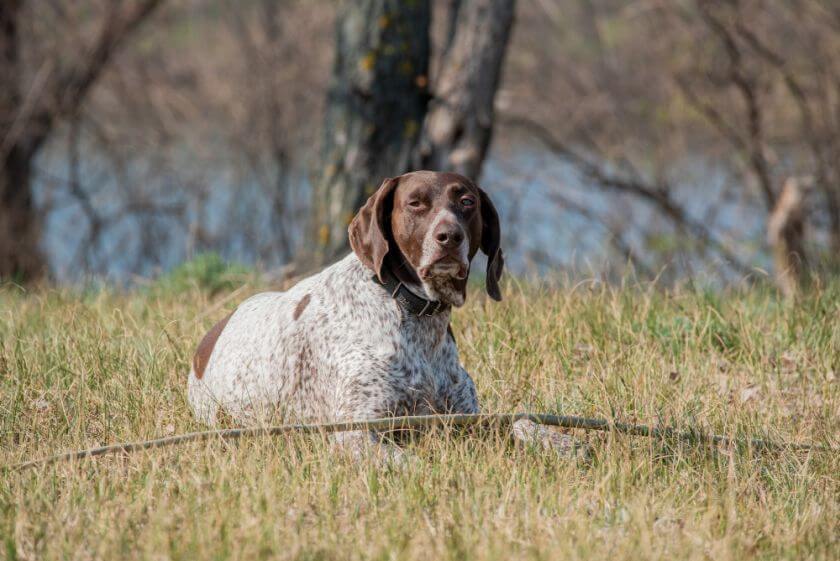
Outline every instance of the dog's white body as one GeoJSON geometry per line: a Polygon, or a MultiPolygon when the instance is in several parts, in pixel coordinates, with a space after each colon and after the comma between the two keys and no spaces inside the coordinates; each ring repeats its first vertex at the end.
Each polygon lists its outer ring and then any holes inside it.
{"type": "Polygon", "coordinates": [[[200,379],[194,367],[189,375],[188,394],[190,404],[199,419],[213,425],[221,408],[238,421],[277,419],[292,421],[371,419],[384,416],[448,412],[471,413],[479,411],[473,381],[459,363],[455,342],[448,333],[449,309],[423,318],[406,314],[382,286],[372,280],[372,273],[352,253],[342,260],[284,292],[271,292],[255,295],[240,305],[219,334],[200,379]]]}

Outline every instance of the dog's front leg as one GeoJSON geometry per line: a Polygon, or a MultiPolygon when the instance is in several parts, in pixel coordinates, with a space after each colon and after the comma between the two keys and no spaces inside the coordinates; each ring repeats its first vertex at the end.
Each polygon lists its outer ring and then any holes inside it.
{"type": "MultiPolygon", "coordinates": [[[[335,420],[360,421],[387,417],[389,409],[385,404],[389,403],[389,396],[375,382],[383,377],[364,372],[354,375],[346,375],[347,384],[341,387],[335,409],[335,420]]],[[[370,459],[379,464],[401,464],[405,462],[405,452],[393,442],[386,440],[382,432],[367,430],[353,430],[334,433],[331,437],[333,448],[349,455],[355,460],[370,459]]]]}

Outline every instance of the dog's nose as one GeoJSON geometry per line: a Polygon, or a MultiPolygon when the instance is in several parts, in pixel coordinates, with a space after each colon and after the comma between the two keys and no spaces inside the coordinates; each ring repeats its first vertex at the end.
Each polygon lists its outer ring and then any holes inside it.
{"type": "Polygon", "coordinates": [[[456,225],[441,225],[434,234],[435,239],[443,248],[453,248],[459,246],[464,239],[464,234],[461,228],[456,225]]]}

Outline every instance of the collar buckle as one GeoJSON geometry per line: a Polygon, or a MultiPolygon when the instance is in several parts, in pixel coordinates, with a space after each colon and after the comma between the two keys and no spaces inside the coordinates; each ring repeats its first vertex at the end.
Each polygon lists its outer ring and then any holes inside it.
{"type": "Polygon", "coordinates": [[[396,296],[400,289],[403,285],[402,281],[398,282],[396,286],[392,292],[391,295],[392,298],[396,298],[396,296]]]}
{"type": "Polygon", "coordinates": [[[446,305],[441,300],[428,300],[416,295],[409,290],[402,281],[399,280],[389,273],[382,281],[375,275],[371,278],[389,293],[392,299],[396,300],[407,312],[418,317],[431,316],[445,309],[446,305]]]}
{"type": "Polygon", "coordinates": [[[431,316],[439,312],[442,304],[441,300],[436,301],[426,300],[426,303],[421,311],[416,315],[419,317],[427,316],[431,316]],[[434,308],[429,311],[429,307],[434,304],[434,308]]]}

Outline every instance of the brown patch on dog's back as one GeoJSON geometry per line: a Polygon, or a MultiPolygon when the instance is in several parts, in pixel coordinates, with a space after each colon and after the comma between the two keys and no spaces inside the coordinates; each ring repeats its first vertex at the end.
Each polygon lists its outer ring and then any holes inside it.
{"type": "Polygon", "coordinates": [[[213,326],[203,338],[199,344],[193,359],[193,370],[197,379],[201,379],[203,375],[217,340],[221,334],[230,318],[233,314],[231,313],[213,326]]]}
{"type": "Polygon", "coordinates": [[[297,320],[301,315],[305,309],[308,305],[311,299],[311,294],[306,294],[299,302],[295,308],[293,315],[293,320],[297,320]]]}

